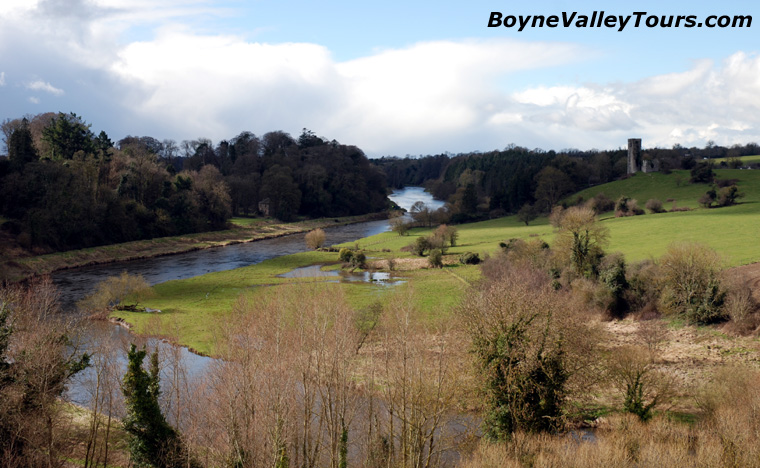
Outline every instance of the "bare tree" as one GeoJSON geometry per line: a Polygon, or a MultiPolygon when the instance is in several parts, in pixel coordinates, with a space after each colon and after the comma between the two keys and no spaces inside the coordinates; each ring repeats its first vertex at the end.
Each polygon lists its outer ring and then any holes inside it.
{"type": "Polygon", "coordinates": [[[8,466],[38,466],[53,467],[61,465],[61,453],[70,453],[71,448],[67,443],[62,430],[66,417],[58,400],[70,378],[88,365],[89,356],[80,352],[73,339],[77,329],[76,323],[64,319],[58,315],[58,292],[48,277],[34,282],[27,287],[9,287],[0,289],[0,460],[8,466]]]}

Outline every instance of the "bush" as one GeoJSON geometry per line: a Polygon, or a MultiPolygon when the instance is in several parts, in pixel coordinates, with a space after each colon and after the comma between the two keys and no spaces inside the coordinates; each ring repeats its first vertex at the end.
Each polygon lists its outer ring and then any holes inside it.
{"type": "Polygon", "coordinates": [[[714,188],[712,188],[709,190],[699,198],[698,202],[702,207],[706,208],[710,208],[716,199],[716,192],[714,188]]]}
{"type": "Polygon", "coordinates": [[[354,268],[364,268],[366,265],[366,255],[361,251],[357,251],[359,252],[354,252],[350,260],[350,265],[354,268]]]}
{"type": "Polygon", "coordinates": [[[461,264],[468,265],[475,265],[479,264],[481,260],[478,253],[467,252],[462,254],[461,254],[459,259],[461,264]]]}
{"type": "Polygon", "coordinates": [[[308,248],[315,250],[321,248],[324,244],[326,239],[326,235],[323,229],[319,228],[311,231],[305,235],[305,242],[308,248]]]}
{"type": "Polygon", "coordinates": [[[609,292],[609,301],[605,306],[606,311],[613,317],[622,317],[624,313],[628,311],[628,304],[625,298],[625,293],[628,287],[628,283],[626,279],[626,265],[622,254],[613,254],[605,257],[602,261],[599,268],[599,275],[600,279],[609,292]]]}
{"type": "Polygon", "coordinates": [[[603,255],[603,249],[607,242],[609,235],[609,230],[597,221],[594,211],[586,207],[574,207],[567,210],[562,219],[555,241],[557,255],[563,256],[566,264],[571,264],[579,276],[596,277],[599,263],[603,255]]]}
{"type": "Polygon", "coordinates": [[[723,321],[728,317],[723,309],[726,293],[721,283],[719,276],[721,269],[721,260],[717,253],[705,245],[694,243],[672,244],[660,260],[661,266],[663,290],[661,298],[663,309],[670,314],[681,316],[691,323],[698,324],[708,324],[723,321]]]}
{"type": "Polygon", "coordinates": [[[735,184],[730,186],[721,188],[717,196],[717,203],[721,206],[730,206],[735,204],[737,199],[743,197],[744,195],[738,188],[735,184]]]}
{"type": "Polygon", "coordinates": [[[419,256],[424,256],[424,253],[431,248],[428,237],[417,237],[413,243],[409,245],[410,250],[415,254],[419,256]]]}
{"type": "Polygon", "coordinates": [[[402,216],[397,216],[392,218],[389,222],[392,231],[396,233],[400,236],[406,235],[411,227],[411,223],[406,222],[402,216]]]}
{"type": "Polygon", "coordinates": [[[78,307],[83,310],[89,312],[98,312],[113,308],[134,310],[137,309],[139,302],[150,297],[154,294],[153,290],[147,281],[140,275],[129,275],[126,271],[117,276],[109,277],[97,284],[93,293],[77,303],[78,307]]]}
{"type": "Polygon", "coordinates": [[[564,208],[560,206],[556,206],[552,208],[552,209],[550,214],[548,218],[551,225],[556,228],[559,228],[561,223],[562,218],[564,215],[564,208]]]}
{"type": "Polygon", "coordinates": [[[669,382],[655,367],[655,363],[651,353],[641,348],[633,347],[627,347],[622,349],[613,350],[612,354],[607,366],[609,375],[612,381],[624,394],[623,410],[627,412],[634,414],[642,421],[648,421],[652,416],[652,411],[658,403],[667,398],[670,388],[669,382]]]}
{"type": "Polygon", "coordinates": [[[587,206],[594,210],[596,214],[599,214],[611,211],[615,208],[615,202],[609,198],[606,194],[600,192],[592,198],[587,202],[587,206]]]}
{"type": "Polygon", "coordinates": [[[690,172],[691,177],[690,180],[691,183],[711,183],[714,178],[714,172],[712,168],[712,163],[708,161],[704,161],[696,164],[696,165],[690,172]]]}
{"type": "Polygon", "coordinates": [[[658,199],[650,199],[645,203],[645,208],[650,211],[651,214],[662,213],[666,211],[663,207],[663,203],[658,199]]]}
{"type": "Polygon", "coordinates": [[[345,248],[341,248],[339,252],[339,261],[346,263],[350,262],[353,256],[353,252],[351,249],[345,248]]]}
{"type": "Polygon", "coordinates": [[[576,372],[588,369],[584,365],[594,359],[594,336],[569,306],[565,295],[552,290],[548,276],[536,270],[520,268],[509,268],[508,262],[503,262],[499,275],[471,292],[459,310],[459,315],[471,339],[486,407],[484,422],[484,434],[491,439],[508,440],[515,431],[539,432],[559,430],[563,423],[563,407],[568,401],[569,384],[574,378],[583,383],[586,379],[576,372]]]}
{"type": "Polygon", "coordinates": [[[621,195],[618,199],[615,204],[615,209],[616,213],[621,212],[625,213],[628,209],[627,205],[630,198],[623,195],[621,195]]]}
{"type": "Polygon", "coordinates": [[[638,203],[636,199],[632,199],[628,201],[627,209],[628,207],[628,212],[636,216],[645,214],[644,210],[640,208],[639,209],[638,203]]]}
{"type": "Polygon", "coordinates": [[[632,311],[648,315],[648,318],[659,315],[658,308],[659,299],[661,294],[661,285],[659,268],[656,264],[649,260],[639,262],[629,265],[627,269],[627,278],[628,288],[626,292],[626,299],[632,311]]]}
{"type": "Polygon", "coordinates": [[[615,205],[615,216],[618,217],[632,216],[639,215],[643,215],[644,211],[638,207],[638,203],[636,199],[631,199],[625,196],[621,196],[618,200],[615,205]]]}
{"type": "Polygon", "coordinates": [[[740,181],[737,179],[715,179],[715,183],[718,188],[722,188],[727,187],[734,185],[735,185],[740,181]]]}
{"type": "Polygon", "coordinates": [[[748,334],[754,332],[760,325],[760,316],[758,313],[758,305],[753,297],[751,285],[748,281],[738,278],[734,278],[729,283],[726,301],[724,309],[731,322],[731,330],[740,334],[748,334]]]}
{"type": "Polygon", "coordinates": [[[443,266],[442,259],[443,255],[441,249],[433,249],[430,253],[428,260],[430,267],[440,268],[443,266]]]}

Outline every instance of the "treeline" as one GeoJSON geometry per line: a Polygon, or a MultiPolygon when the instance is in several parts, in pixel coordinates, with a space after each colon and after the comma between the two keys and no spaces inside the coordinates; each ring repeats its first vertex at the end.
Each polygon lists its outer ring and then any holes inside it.
{"type": "MultiPolygon", "coordinates": [[[[414,158],[384,157],[373,162],[385,172],[390,187],[398,188],[410,185],[424,186],[439,200],[448,201],[453,221],[516,213],[527,205],[546,213],[565,196],[586,187],[609,182],[625,176],[627,172],[627,149],[601,151],[596,150],[584,151],[571,150],[555,151],[532,150],[512,145],[501,151],[459,154],[455,156],[437,155],[414,158]]],[[[655,148],[643,151],[643,160],[659,161],[660,169],[665,172],[677,169],[691,169],[703,158],[731,158],[723,166],[740,167],[739,157],[760,154],[760,146],[754,143],[724,147],[708,142],[705,148],[686,148],[676,144],[672,149],[655,148]]]]}
{"type": "Polygon", "coordinates": [[[299,216],[313,217],[354,215],[383,210],[387,206],[385,180],[380,171],[372,167],[360,149],[320,138],[306,130],[297,140],[281,131],[267,133],[260,138],[248,131],[216,145],[206,139],[187,141],[160,140],[147,136],[128,136],[114,144],[105,132],[93,133],[91,125],[75,114],[47,113],[3,122],[2,128],[9,157],[0,159],[0,216],[7,219],[2,228],[27,249],[62,250],[225,228],[231,215],[260,213],[287,221],[299,216]]]}

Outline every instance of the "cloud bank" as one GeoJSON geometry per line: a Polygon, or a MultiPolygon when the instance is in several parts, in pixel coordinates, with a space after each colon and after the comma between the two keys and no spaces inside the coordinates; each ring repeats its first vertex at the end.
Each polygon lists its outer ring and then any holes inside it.
{"type": "Polygon", "coordinates": [[[644,146],[701,145],[709,139],[725,145],[760,140],[760,58],[755,53],[738,51],[721,62],[695,61],[690,69],[630,82],[602,83],[576,83],[562,79],[562,66],[603,61],[603,53],[571,43],[483,39],[419,42],[403,48],[383,50],[349,61],[336,61],[325,46],[312,43],[256,43],[239,36],[198,32],[188,27],[184,19],[210,13],[205,2],[132,2],[113,0],[100,2],[43,0],[36,3],[11,2],[0,8],[0,94],[5,102],[3,120],[42,110],[76,112],[99,129],[104,127],[115,140],[131,133],[179,140],[206,136],[217,141],[247,130],[257,133],[280,129],[297,134],[304,126],[326,137],[363,147],[371,156],[490,150],[512,143],[533,148],[616,148],[633,136],[644,138],[644,146]],[[556,81],[513,88],[509,81],[537,70],[557,70],[556,81]],[[153,30],[146,40],[124,40],[137,25],[153,30]]]}

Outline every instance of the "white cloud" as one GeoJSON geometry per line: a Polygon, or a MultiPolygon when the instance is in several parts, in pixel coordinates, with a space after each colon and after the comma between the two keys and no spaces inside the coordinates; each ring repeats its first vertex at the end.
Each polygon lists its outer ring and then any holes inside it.
{"type": "Polygon", "coordinates": [[[578,60],[584,51],[579,47],[565,44],[529,43],[508,40],[427,42],[396,50],[388,50],[363,58],[341,63],[335,62],[326,48],[314,44],[296,43],[272,45],[248,42],[233,36],[196,36],[181,30],[165,30],[155,41],[131,44],[122,51],[112,71],[137,92],[127,98],[143,117],[175,123],[177,129],[222,138],[245,128],[272,130],[282,128],[291,131],[306,126],[326,136],[358,144],[370,152],[403,151],[403,145],[413,144],[422,152],[429,139],[493,122],[503,122],[507,115],[501,107],[505,98],[494,84],[498,77],[525,70],[578,60]]]}
{"type": "Polygon", "coordinates": [[[30,90],[37,91],[42,91],[58,96],[65,94],[63,90],[55,87],[49,83],[41,80],[36,80],[26,84],[25,87],[30,90]]]}
{"type": "MultiPolygon", "coordinates": [[[[187,19],[227,13],[208,0],[4,0],[0,1],[0,44],[14,44],[0,50],[0,88],[5,84],[5,74],[30,80],[22,86],[40,96],[47,93],[60,97],[56,103],[78,113],[98,128],[106,128],[116,138],[128,134],[149,134],[159,138],[230,138],[244,129],[258,133],[280,129],[295,133],[305,126],[321,135],[360,146],[371,155],[483,150],[504,147],[507,143],[546,148],[613,148],[623,145],[629,136],[642,136],[645,145],[702,144],[710,138],[722,144],[760,140],[760,57],[739,51],[719,63],[697,59],[689,69],[653,76],[634,82],[575,82],[564,67],[580,64],[596,67],[600,52],[569,43],[532,42],[503,39],[419,42],[402,48],[382,50],[350,61],[336,61],[327,46],[311,43],[254,43],[233,35],[217,35],[181,24],[187,19]],[[543,68],[558,72],[550,80],[518,89],[508,88],[512,77],[524,83],[532,71],[543,68]],[[135,25],[142,41],[129,39],[135,25]],[[53,83],[35,77],[54,78],[53,83]]],[[[5,106],[3,118],[24,115],[26,108],[5,106]]],[[[13,99],[13,103],[40,103],[39,97],[13,99]]],[[[14,86],[5,86],[1,101],[8,102],[14,86]]]]}
{"type": "Polygon", "coordinates": [[[670,146],[677,143],[688,145],[701,144],[711,139],[725,145],[760,140],[760,57],[738,51],[718,65],[708,61],[697,61],[691,69],[684,72],[659,75],[628,84],[543,87],[530,88],[514,94],[514,101],[524,105],[522,117],[544,127],[552,134],[580,132],[574,136],[595,140],[594,147],[615,147],[614,141],[622,142],[626,133],[644,137],[646,146],[670,146]]]}

